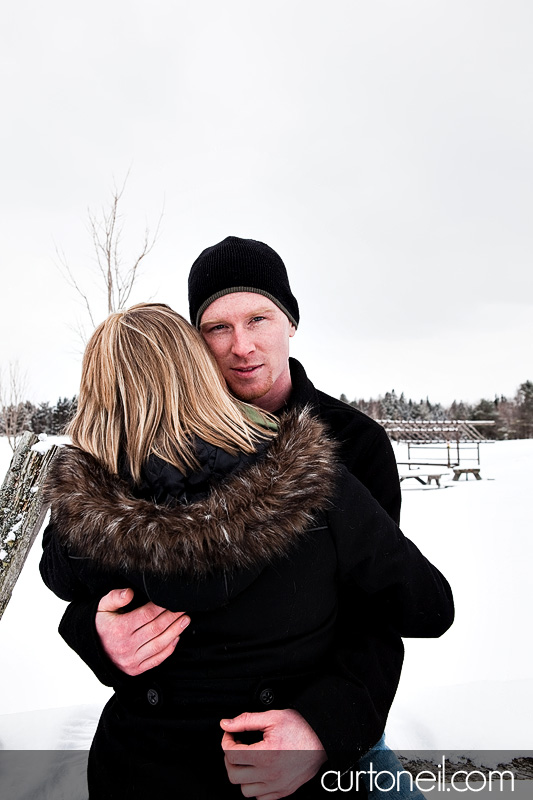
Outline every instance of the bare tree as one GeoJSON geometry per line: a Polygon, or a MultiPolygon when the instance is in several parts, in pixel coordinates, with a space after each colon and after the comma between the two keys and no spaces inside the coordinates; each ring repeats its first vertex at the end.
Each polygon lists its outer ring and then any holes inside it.
{"type": "MultiPolygon", "coordinates": [[[[122,249],[123,224],[120,207],[129,175],[128,173],[121,187],[114,185],[109,205],[101,209],[99,213],[88,211],[89,229],[96,258],[96,269],[99,285],[104,288],[106,299],[106,314],[122,310],[126,307],[138,275],[141,262],[150,253],[158,239],[163,213],[159,217],[154,234],[146,226],[137,255],[126,265],[123,260],[122,249]]],[[[98,321],[95,305],[90,299],[84,284],[71,267],[64,253],[56,247],[58,266],[63,276],[81,299],[94,329],[98,321]]],[[[86,338],[82,326],[79,331],[82,339],[86,338]]]]}
{"type": "Polygon", "coordinates": [[[0,402],[3,431],[8,440],[11,450],[15,450],[19,439],[28,423],[27,416],[27,409],[24,401],[27,393],[27,381],[26,374],[21,372],[18,362],[9,362],[7,370],[1,369],[0,374],[0,402]]]}

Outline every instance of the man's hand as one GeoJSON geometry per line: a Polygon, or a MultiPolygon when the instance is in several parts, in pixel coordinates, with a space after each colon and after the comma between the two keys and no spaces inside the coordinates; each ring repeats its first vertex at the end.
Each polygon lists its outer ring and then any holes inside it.
{"type": "Polygon", "coordinates": [[[150,602],[129,612],[121,614],[117,611],[131,602],[134,594],[132,588],[122,590],[113,590],[101,599],[96,616],[96,629],[105,653],[116,667],[130,676],[138,675],[161,664],[174,650],[182,632],[190,622],[190,618],[183,612],[171,612],[150,602]]]}
{"type": "Polygon", "coordinates": [[[221,720],[221,726],[225,732],[222,739],[222,747],[225,752],[225,763],[229,779],[232,784],[239,784],[244,797],[254,797],[260,800],[277,800],[288,796],[313,777],[328,757],[318,737],[303,717],[295,710],[287,709],[255,713],[244,713],[231,720],[221,720]],[[239,733],[245,731],[262,731],[264,740],[249,746],[239,743],[239,733]]]}

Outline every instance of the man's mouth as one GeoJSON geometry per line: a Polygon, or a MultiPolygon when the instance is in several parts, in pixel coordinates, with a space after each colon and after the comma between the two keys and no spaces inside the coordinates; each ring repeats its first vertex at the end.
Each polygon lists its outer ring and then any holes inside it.
{"type": "Polygon", "coordinates": [[[234,367],[230,369],[232,372],[240,376],[250,376],[257,372],[256,371],[260,369],[262,365],[255,365],[251,366],[234,367]]]}

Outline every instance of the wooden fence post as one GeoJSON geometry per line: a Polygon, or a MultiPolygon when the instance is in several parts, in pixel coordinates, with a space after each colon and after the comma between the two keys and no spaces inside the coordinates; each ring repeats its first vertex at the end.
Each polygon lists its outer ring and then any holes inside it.
{"type": "Polygon", "coordinates": [[[15,451],[9,468],[0,491],[0,620],[11,597],[13,589],[32,545],[43,523],[48,509],[43,505],[42,488],[48,469],[58,449],[58,445],[53,444],[39,452],[30,448],[40,440],[35,434],[27,431],[23,435],[15,451]]]}

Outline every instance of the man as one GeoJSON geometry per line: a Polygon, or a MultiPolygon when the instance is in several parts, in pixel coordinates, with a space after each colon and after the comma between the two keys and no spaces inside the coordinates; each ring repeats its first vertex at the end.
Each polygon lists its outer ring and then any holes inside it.
{"type": "MultiPolygon", "coordinates": [[[[233,395],[273,413],[292,407],[310,405],[340,444],[340,457],[350,471],[365,485],[395,521],[399,521],[400,491],[394,454],[383,428],[360,412],[315,389],[299,362],[289,359],[289,340],[295,334],[299,319],[298,304],[291,291],[285,267],[277,253],[261,242],[230,237],[203,252],[193,265],[189,279],[190,320],[196,325],[213,353],[233,395]]],[[[264,694],[264,711],[252,713],[246,708],[237,719],[221,721],[228,774],[232,782],[249,787],[261,784],[261,796],[284,797],[312,778],[330,753],[342,751],[361,757],[379,740],[398,684],[403,658],[401,639],[387,631],[379,610],[365,609],[368,628],[363,653],[351,645],[349,609],[339,608],[337,647],[330,672],[301,693],[296,708],[268,710],[269,694],[264,694]],[[262,731],[264,743],[253,747],[305,753],[305,758],[280,764],[274,777],[245,756],[239,741],[244,731],[262,731]]],[[[134,676],[158,665],[173,652],[190,619],[149,604],[123,614],[117,612],[132,601],[132,590],[115,590],[95,604],[71,604],[60,625],[60,633],[105,684],[115,683],[121,671],[134,676]],[[92,640],[87,648],[86,625],[91,624],[92,640]]]]}

